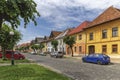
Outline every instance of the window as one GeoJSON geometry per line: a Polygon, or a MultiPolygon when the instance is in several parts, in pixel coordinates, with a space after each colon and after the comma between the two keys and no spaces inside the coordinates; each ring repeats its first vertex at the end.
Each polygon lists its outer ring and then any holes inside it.
{"type": "Polygon", "coordinates": [[[112,27],[112,37],[117,37],[118,35],[118,27],[114,27],[113,29],[112,27]]]}
{"type": "Polygon", "coordinates": [[[74,39],[77,40],[77,36],[74,36],[74,39]]]}
{"type": "Polygon", "coordinates": [[[107,46],[106,45],[102,45],[102,53],[106,53],[107,51],[107,46]]]}
{"type": "Polygon", "coordinates": [[[112,51],[113,53],[117,53],[117,46],[118,48],[117,44],[113,44],[115,45],[112,45],[112,51]]]}
{"type": "Polygon", "coordinates": [[[82,40],[82,35],[80,33],[79,38],[79,40],[82,40]]]}
{"type": "Polygon", "coordinates": [[[74,47],[74,51],[76,52],[76,47],[74,47]]]}
{"type": "Polygon", "coordinates": [[[102,39],[107,38],[107,30],[105,29],[106,30],[102,30],[102,38],[104,38],[102,39]]]}
{"type": "Polygon", "coordinates": [[[79,52],[82,52],[82,46],[79,46],[79,52]]]}
{"type": "Polygon", "coordinates": [[[90,33],[89,36],[89,40],[93,40],[93,33],[90,33]]]}

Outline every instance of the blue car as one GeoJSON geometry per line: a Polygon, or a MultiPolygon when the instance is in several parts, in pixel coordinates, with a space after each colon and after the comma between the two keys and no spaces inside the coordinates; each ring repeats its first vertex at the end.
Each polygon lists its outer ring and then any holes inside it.
{"type": "Polygon", "coordinates": [[[104,54],[97,54],[93,53],[95,54],[90,54],[86,56],[82,57],[82,61],[85,62],[89,62],[99,64],[109,64],[110,62],[110,57],[104,54]]]}

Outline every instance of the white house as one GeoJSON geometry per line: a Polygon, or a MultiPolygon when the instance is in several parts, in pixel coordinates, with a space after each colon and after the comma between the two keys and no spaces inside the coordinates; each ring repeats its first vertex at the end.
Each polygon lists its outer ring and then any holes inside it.
{"type": "Polygon", "coordinates": [[[71,29],[67,29],[64,31],[55,38],[56,41],[57,39],[58,43],[58,48],[57,46],[58,50],[59,51],[66,52],[66,45],[63,40],[64,38],[71,29]]]}
{"type": "Polygon", "coordinates": [[[54,51],[54,49],[52,45],[51,46],[51,41],[55,39],[55,37],[56,37],[62,32],[58,31],[51,31],[51,33],[47,42],[47,51],[52,52],[54,51]]]}

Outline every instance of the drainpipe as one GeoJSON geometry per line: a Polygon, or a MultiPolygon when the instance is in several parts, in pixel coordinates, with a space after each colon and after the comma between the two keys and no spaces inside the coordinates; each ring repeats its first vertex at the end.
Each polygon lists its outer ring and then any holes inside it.
{"type": "Polygon", "coordinates": [[[85,55],[86,57],[87,49],[87,35],[85,31],[85,55]]]}

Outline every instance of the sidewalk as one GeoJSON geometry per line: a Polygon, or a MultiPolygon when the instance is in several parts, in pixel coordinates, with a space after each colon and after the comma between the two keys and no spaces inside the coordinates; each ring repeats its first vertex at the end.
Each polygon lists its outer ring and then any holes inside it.
{"type": "Polygon", "coordinates": [[[120,63],[120,54],[110,54],[107,56],[110,56],[111,60],[111,62],[116,63],[120,63]]]}
{"type": "MultiPolygon", "coordinates": [[[[120,63],[120,54],[110,54],[108,55],[110,58],[112,63],[120,63]]],[[[81,60],[83,56],[86,56],[84,55],[80,55],[72,57],[70,56],[72,55],[65,55],[65,57],[70,58],[78,59],[81,60]]]]}

